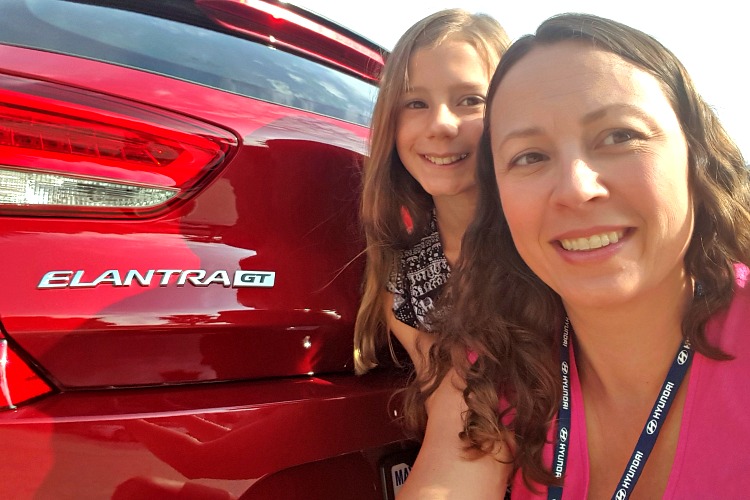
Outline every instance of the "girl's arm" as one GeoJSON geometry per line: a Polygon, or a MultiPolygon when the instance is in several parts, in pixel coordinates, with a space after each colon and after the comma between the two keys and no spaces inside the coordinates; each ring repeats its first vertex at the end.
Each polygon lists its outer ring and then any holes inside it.
{"type": "Polygon", "coordinates": [[[434,340],[433,335],[427,332],[421,331],[402,322],[397,319],[393,311],[393,294],[389,292],[385,292],[385,297],[383,301],[384,305],[384,312],[388,329],[398,340],[406,350],[415,367],[416,372],[421,374],[422,367],[426,365],[426,357],[434,340]]]}
{"type": "Polygon", "coordinates": [[[446,376],[436,391],[427,402],[428,418],[425,437],[420,451],[406,482],[399,492],[398,500],[488,499],[497,500],[503,499],[512,469],[511,456],[507,445],[502,446],[496,453],[487,454],[465,449],[465,443],[458,437],[463,428],[463,413],[467,409],[462,393],[463,385],[458,377],[451,370],[446,376]]]}

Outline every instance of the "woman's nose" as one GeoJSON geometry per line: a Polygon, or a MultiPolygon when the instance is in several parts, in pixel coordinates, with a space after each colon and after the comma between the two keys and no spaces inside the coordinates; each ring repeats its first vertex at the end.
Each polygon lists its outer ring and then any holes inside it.
{"type": "Polygon", "coordinates": [[[560,176],[554,188],[554,199],[557,204],[572,207],[577,207],[587,202],[608,197],[609,192],[603,181],[601,174],[590,162],[578,157],[566,161],[560,170],[560,176]]]}

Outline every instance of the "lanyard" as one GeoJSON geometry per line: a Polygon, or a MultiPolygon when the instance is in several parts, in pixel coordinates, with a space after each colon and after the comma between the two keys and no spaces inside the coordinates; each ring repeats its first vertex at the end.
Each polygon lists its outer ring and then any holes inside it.
{"type": "MultiPolygon", "coordinates": [[[[665,379],[659,394],[624,472],[612,497],[613,500],[625,500],[629,497],[655,444],[659,433],[679,387],[691,363],[693,354],[688,341],[686,339],[679,349],[665,379]]],[[[558,414],[558,431],[555,443],[553,463],[554,476],[561,479],[564,475],[568,453],[571,416],[569,368],[570,362],[569,345],[571,341],[571,326],[567,317],[563,329],[560,357],[560,366],[562,378],[562,397],[558,414]]],[[[563,486],[549,486],[548,491],[548,500],[561,500],[563,486]]]]}

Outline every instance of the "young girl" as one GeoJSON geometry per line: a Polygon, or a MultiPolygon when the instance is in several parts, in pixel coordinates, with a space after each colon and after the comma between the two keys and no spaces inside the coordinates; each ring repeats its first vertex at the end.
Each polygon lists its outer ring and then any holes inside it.
{"type": "Polygon", "coordinates": [[[420,352],[432,341],[428,333],[419,350],[417,340],[430,330],[429,317],[458,257],[464,232],[474,213],[477,194],[475,176],[477,143],[481,135],[486,93],[490,77],[509,41],[504,29],[490,16],[452,9],[435,13],[416,23],[400,38],[385,64],[372,122],[370,154],[364,169],[361,219],[367,240],[367,261],[363,297],[355,328],[355,369],[361,374],[377,365],[376,350],[390,341],[389,330],[397,337],[416,365],[420,365],[420,352]]]}
{"type": "MultiPolygon", "coordinates": [[[[652,37],[615,21],[569,13],[546,20],[533,35],[517,40],[504,56],[491,83],[477,175],[480,194],[475,222],[468,229],[452,295],[453,307],[436,348],[455,354],[448,362],[465,381],[467,412],[463,421],[465,444],[486,450],[509,449],[512,463],[463,469],[461,481],[446,481],[444,472],[466,461],[437,439],[425,442],[407,483],[408,499],[440,488],[437,498],[459,495],[464,485],[497,474],[512,482],[512,498],[698,498],[742,498],[750,488],[750,434],[747,430],[750,370],[750,181],[742,155],[696,90],[680,61],[652,37]]],[[[427,435],[456,435],[456,422],[435,419],[431,410],[427,435]]],[[[484,493],[499,499],[503,485],[484,493]]]]}

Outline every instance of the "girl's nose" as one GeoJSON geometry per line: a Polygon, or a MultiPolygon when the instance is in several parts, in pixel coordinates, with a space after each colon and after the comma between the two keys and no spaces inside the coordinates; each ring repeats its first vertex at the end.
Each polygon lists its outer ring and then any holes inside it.
{"type": "Polygon", "coordinates": [[[440,105],[436,107],[429,129],[430,136],[441,137],[452,137],[456,135],[458,131],[460,120],[458,116],[446,105],[440,105]]]}

